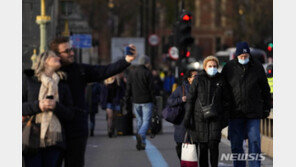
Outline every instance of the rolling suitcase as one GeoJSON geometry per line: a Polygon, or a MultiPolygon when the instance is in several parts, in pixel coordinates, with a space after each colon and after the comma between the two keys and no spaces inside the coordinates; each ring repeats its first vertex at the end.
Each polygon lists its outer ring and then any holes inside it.
{"type": "Polygon", "coordinates": [[[122,108],[121,111],[116,111],[115,117],[114,120],[115,131],[116,135],[120,136],[125,135],[133,135],[133,117],[132,112],[126,112],[124,108],[125,107],[120,107],[122,108]]]}

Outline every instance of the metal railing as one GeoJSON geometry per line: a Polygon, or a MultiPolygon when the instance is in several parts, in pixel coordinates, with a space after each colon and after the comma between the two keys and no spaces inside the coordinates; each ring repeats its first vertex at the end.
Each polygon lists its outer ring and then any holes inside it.
{"type": "Polygon", "coordinates": [[[261,120],[260,130],[261,134],[266,136],[269,137],[273,138],[273,112],[272,110],[268,118],[264,119],[261,120]]]}

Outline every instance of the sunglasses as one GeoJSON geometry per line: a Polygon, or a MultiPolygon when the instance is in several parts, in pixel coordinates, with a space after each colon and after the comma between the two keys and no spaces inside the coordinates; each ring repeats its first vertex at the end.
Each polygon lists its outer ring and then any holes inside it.
{"type": "Polygon", "coordinates": [[[69,48],[64,51],[58,53],[62,54],[60,53],[66,53],[71,54],[69,53],[75,50],[73,48],[69,48]]]}

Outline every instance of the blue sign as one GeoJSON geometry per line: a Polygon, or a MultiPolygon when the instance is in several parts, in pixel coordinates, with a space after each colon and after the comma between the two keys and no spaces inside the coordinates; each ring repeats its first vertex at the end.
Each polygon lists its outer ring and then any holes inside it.
{"type": "Polygon", "coordinates": [[[70,36],[70,41],[72,45],[72,47],[77,48],[91,48],[92,46],[92,38],[90,34],[77,34],[70,36]]]}

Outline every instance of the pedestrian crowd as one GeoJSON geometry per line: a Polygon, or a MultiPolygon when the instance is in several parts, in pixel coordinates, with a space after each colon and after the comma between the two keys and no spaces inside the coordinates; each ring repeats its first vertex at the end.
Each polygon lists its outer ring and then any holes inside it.
{"type": "MultiPolygon", "coordinates": [[[[24,70],[22,88],[23,146],[22,152],[26,167],[39,167],[43,166],[54,167],[83,167],[88,136],[95,136],[95,116],[99,110],[99,106],[106,111],[107,129],[107,136],[111,138],[121,133],[132,134],[132,125],[128,128],[127,124],[131,123],[134,116],[137,122],[136,143],[136,149],[140,151],[146,149],[146,133],[154,133],[152,128],[154,124],[153,120],[158,111],[157,97],[161,96],[164,100],[162,116],[168,121],[174,124],[174,139],[176,143],[175,149],[181,166],[188,166],[193,164],[186,157],[184,148],[185,142],[194,145],[195,163],[202,167],[218,167],[219,146],[222,129],[228,126],[228,138],[231,144],[231,150],[233,154],[245,154],[243,147],[244,140],[248,139],[249,154],[261,154],[260,119],[268,118],[272,102],[270,90],[264,69],[261,64],[252,58],[247,42],[239,42],[236,46],[236,57],[224,66],[222,72],[218,72],[219,60],[213,56],[206,57],[203,62],[203,70],[190,69],[186,72],[179,85],[175,89],[176,79],[171,71],[159,71],[151,68],[151,63],[148,56],[138,57],[138,66],[131,66],[131,62],[137,58],[137,48],[132,44],[128,45],[129,50],[123,58],[109,65],[91,65],[74,62],[75,53],[67,37],[58,37],[50,43],[49,50],[42,53],[38,56],[36,64],[30,69],[24,70]]],[[[233,161],[235,167],[246,167],[246,161],[238,159],[233,161]]],[[[249,160],[249,166],[257,167],[261,165],[260,159],[249,160]]]]}

